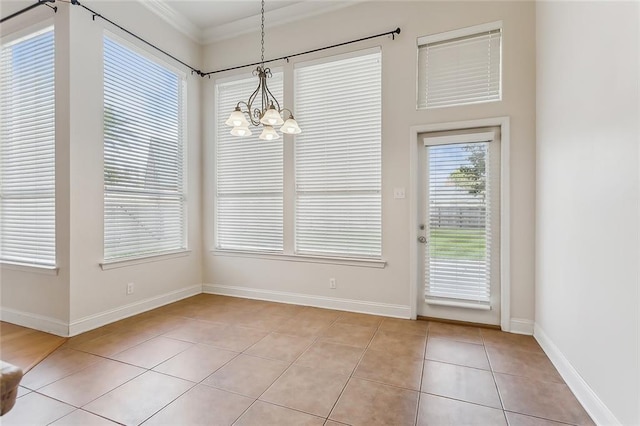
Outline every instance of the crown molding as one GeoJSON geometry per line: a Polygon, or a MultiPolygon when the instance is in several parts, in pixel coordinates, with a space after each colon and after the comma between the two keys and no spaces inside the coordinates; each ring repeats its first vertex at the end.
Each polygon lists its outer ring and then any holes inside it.
{"type": "MultiPolygon", "coordinates": [[[[367,0],[352,0],[324,2],[307,0],[274,10],[265,12],[265,24],[266,28],[270,28],[318,15],[339,10],[367,0]]],[[[259,27],[259,16],[261,15],[257,14],[252,16],[238,20],[213,28],[205,30],[202,35],[201,40],[204,44],[208,44],[232,38],[257,31],[259,27]]]]}
{"type": "Polygon", "coordinates": [[[163,0],[138,0],[141,4],[154,13],[173,27],[198,43],[202,43],[202,32],[199,27],[194,24],[183,15],[170,6],[163,0]]]}

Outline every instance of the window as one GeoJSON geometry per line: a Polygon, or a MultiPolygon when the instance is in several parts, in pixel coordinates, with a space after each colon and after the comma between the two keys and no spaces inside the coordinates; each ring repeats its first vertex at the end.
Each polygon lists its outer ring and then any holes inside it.
{"type": "Polygon", "coordinates": [[[296,253],[334,256],[381,257],[381,53],[377,52],[317,63],[302,64],[295,69],[295,104],[296,118],[304,132],[295,138],[295,241],[296,253]]]}
{"type": "MultiPolygon", "coordinates": [[[[274,252],[282,252],[283,248],[283,138],[269,142],[258,139],[259,131],[254,129],[252,136],[242,138],[231,136],[228,128],[224,123],[239,101],[248,99],[250,94],[255,90],[258,80],[254,77],[218,82],[216,86],[216,140],[215,163],[216,189],[216,218],[215,222],[216,236],[216,248],[223,249],[274,252]]],[[[283,99],[283,73],[274,73],[268,82],[270,90],[277,99],[283,99]]]]}
{"type": "Polygon", "coordinates": [[[499,185],[499,139],[494,131],[487,132],[429,137],[424,139],[426,151],[426,218],[428,241],[425,252],[425,278],[427,303],[437,303],[444,299],[468,301],[488,306],[491,301],[492,288],[499,279],[499,185]]]}
{"type": "Polygon", "coordinates": [[[55,240],[55,129],[54,80],[54,32],[52,27],[3,45],[0,54],[0,226],[0,259],[5,262],[52,268],[56,263],[55,240]]]}
{"type": "Polygon", "coordinates": [[[501,21],[489,24],[423,37],[418,40],[418,108],[443,107],[501,100],[501,21]]]}
{"type": "Polygon", "coordinates": [[[113,38],[104,36],[104,256],[106,260],[148,256],[186,249],[186,219],[184,124],[184,77],[135,51],[113,38]]]}

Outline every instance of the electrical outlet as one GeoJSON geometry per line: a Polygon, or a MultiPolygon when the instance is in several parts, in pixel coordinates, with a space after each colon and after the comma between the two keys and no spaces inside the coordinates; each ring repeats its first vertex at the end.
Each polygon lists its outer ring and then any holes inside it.
{"type": "Polygon", "coordinates": [[[128,295],[130,295],[134,293],[134,283],[129,283],[127,284],[126,293],[128,295]]]}
{"type": "Polygon", "coordinates": [[[334,278],[330,278],[329,281],[329,288],[332,289],[336,289],[336,279],[334,278]]]}

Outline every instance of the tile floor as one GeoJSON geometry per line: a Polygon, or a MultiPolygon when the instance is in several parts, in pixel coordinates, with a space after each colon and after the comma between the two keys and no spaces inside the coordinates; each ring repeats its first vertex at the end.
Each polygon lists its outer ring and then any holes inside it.
{"type": "Polygon", "coordinates": [[[491,330],[432,322],[402,320],[298,306],[202,294],[72,338],[25,375],[16,407],[1,419],[2,425],[107,425],[111,424],[180,425],[200,424],[213,425],[494,425],[528,426],[532,425],[593,424],[590,419],[533,338],[491,330]]]}

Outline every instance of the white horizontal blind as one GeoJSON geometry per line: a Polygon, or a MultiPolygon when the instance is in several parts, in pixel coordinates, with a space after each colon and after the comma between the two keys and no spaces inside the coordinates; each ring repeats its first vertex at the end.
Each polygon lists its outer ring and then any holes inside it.
{"type": "Polygon", "coordinates": [[[295,146],[296,209],[295,224],[296,253],[360,257],[381,257],[381,56],[379,52],[313,65],[297,67],[295,71],[295,104],[296,118],[304,132],[296,136],[295,146]]]}
{"type": "Polygon", "coordinates": [[[179,250],[186,249],[185,208],[186,199],[184,187],[185,159],[183,135],[184,79],[173,71],[147,58],[105,35],[104,40],[104,256],[106,260],[153,255],[179,250]]]}
{"type": "Polygon", "coordinates": [[[0,57],[0,200],[0,260],[8,262],[47,267],[54,267],[56,262],[55,243],[55,139],[54,70],[54,30],[50,28],[2,46],[0,57]]]}
{"type": "Polygon", "coordinates": [[[440,298],[456,299],[486,303],[490,303],[492,251],[491,243],[492,237],[491,215],[493,196],[489,174],[491,167],[491,159],[489,155],[489,142],[427,146],[428,194],[428,240],[425,263],[426,293],[427,299],[440,298]]]}
{"type": "MultiPolygon", "coordinates": [[[[224,123],[239,101],[246,101],[256,88],[259,80],[255,77],[217,83],[216,116],[216,219],[215,223],[216,235],[216,247],[222,249],[279,252],[283,251],[283,139],[268,141],[258,139],[262,128],[251,128],[253,134],[248,137],[237,137],[230,135],[230,129],[224,123]]],[[[283,73],[275,73],[268,80],[268,87],[277,100],[283,100],[283,73]]]]}
{"type": "Polygon", "coordinates": [[[418,108],[440,107],[501,100],[501,29],[493,30],[458,38],[419,45],[418,72],[418,108]]]}

